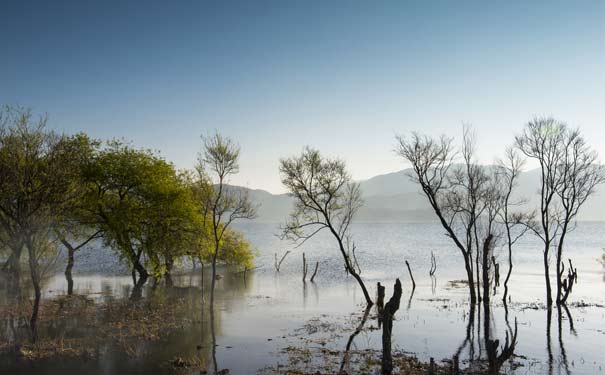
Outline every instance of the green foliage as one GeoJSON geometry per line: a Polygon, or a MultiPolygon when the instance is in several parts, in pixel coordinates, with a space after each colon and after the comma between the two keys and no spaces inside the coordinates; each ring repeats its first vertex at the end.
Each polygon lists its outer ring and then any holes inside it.
{"type": "MultiPolygon", "coordinates": [[[[244,237],[242,233],[231,229],[227,229],[221,242],[219,252],[217,257],[217,261],[223,264],[237,266],[242,266],[249,269],[254,267],[254,258],[256,254],[251,245],[244,237]]],[[[204,248],[201,254],[203,263],[210,263],[212,260],[213,252],[212,248],[204,248]]]]}
{"type": "Polygon", "coordinates": [[[80,135],[70,137],[46,130],[46,118],[43,116],[36,120],[28,109],[6,107],[0,113],[0,240],[3,246],[9,248],[14,261],[13,268],[17,268],[24,245],[28,248],[32,278],[37,279],[39,271],[37,262],[42,254],[48,253],[41,244],[45,242],[36,238],[46,236],[68,209],[75,194],[74,182],[79,174],[78,164],[83,151],[89,143],[87,137],[80,135]]]}
{"type": "Polygon", "coordinates": [[[119,251],[120,255],[134,266],[141,266],[142,256],[144,253],[149,262],[158,263],[161,256],[168,254],[179,239],[180,230],[186,228],[193,215],[188,191],[182,183],[173,166],[149,150],[138,150],[119,141],[109,141],[105,148],[98,151],[84,171],[84,179],[88,187],[84,199],[86,207],[91,207],[99,229],[103,231],[106,244],[119,251]]]}
{"type": "MultiPolygon", "coordinates": [[[[46,118],[42,117],[36,122],[29,110],[6,108],[0,111],[0,256],[15,259],[10,265],[18,266],[23,248],[34,261],[29,267],[39,276],[44,272],[42,258],[56,259],[59,241],[72,252],[98,236],[145,279],[150,274],[160,278],[187,256],[209,261],[216,245],[215,230],[221,232],[219,261],[226,264],[235,264],[251,267],[254,253],[241,234],[227,228],[230,222],[239,217],[251,215],[249,202],[225,191],[218,197],[213,185],[200,165],[196,174],[176,171],[173,165],[152,151],[133,147],[121,141],[115,140],[102,143],[81,133],[69,137],[45,129],[46,118]],[[221,223],[221,215],[214,217],[210,202],[215,203],[214,208],[229,216],[229,220],[221,223]]],[[[219,158],[217,166],[221,172],[236,170],[239,151],[219,139],[214,139],[219,143],[212,157],[219,158]],[[222,159],[226,151],[227,160],[222,159]]]]}

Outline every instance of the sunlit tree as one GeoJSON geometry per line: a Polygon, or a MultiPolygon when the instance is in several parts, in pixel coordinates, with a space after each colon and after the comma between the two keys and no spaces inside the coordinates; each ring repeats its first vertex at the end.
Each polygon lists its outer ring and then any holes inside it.
{"type": "Polygon", "coordinates": [[[373,302],[365,285],[359,273],[355,259],[355,248],[351,239],[350,226],[356,213],[363,203],[359,184],[352,181],[344,162],[340,160],[323,158],[319,151],[306,147],[300,156],[280,159],[280,171],[282,183],[294,199],[294,208],[287,223],[283,226],[282,236],[301,244],[323,230],[328,230],[336,241],[344,261],[345,269],[355,278],[363,292],[367,305],[371,306],[373,302]]]}

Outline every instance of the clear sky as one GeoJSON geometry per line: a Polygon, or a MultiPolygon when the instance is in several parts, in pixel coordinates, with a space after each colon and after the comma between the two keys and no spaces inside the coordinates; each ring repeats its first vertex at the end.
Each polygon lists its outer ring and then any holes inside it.
{"type": "Polygon", "coordinates": [[[67,132],[83,131],[100,138],[123,137],[140,146],[156,149],[180,168],[192,167],[200,147],[200,134],[217,130],[235,139],[242,147],[241,173],[231,182],[282,193],[278,172],[278,158],[299,153],[304,145],[315,146],[327,154],[345,159],[355,179],[363,179],[405,167],[393,152],[395,134],[415,130],[432,134],[460,135],[462,123],[472,123],[478,131],[480,160],[490,163],[533,115],[552,115],[580,128],[605,160],[605,1],[598,1],[299,1],[71,1],[27,1],[7,0],[0,2],[0,104],[21,105],[50,116],[50,127],[67,132]]]}

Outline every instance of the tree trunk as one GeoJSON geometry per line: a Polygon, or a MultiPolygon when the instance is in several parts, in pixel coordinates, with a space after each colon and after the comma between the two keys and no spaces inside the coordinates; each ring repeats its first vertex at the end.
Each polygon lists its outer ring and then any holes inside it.
{"type": "Polygon", "coordinates": [[[382,368],[382,374],[391,374],[393,370],[391,346],[391,342],[393,319],[395,312],[399,309],[402,292],[402,288],[399,279],[397,279],[394,288],[393,296],[391,298],[384,307],[382,317],[383,321],[382,344],[383,348],[382,363],[381,370],[382,368]]]}
{"type": "Polygon", "coordinates": [[[557,274],[556,280],[557,286],[556,299],[556,303],[559,307],[563,302],[563,298],[562,294],[563,284],[562,278],[563,268],[562,270],[563,262],[562,258],[563,246],[567,229],[567,224],[565,224],[562,229],[562,233],[557,246],[556,263],[556,270],[557,274]]]}
{"type": "MultiPolygon", "coordinates": [[[[141,299],[142,297],[143,288],[149,276],[149,275],[145,268],[137,261],[134,266],[134,268],[139,275],[138,279],[135,284],[130,298],[133,300],[141,299]]],[[[135,274],[133,270],[133,278],[135,274]]]]}
{"type": "Polygon", "coordinates": [[[548,251],[543,252],[543,259],[545,278],[546,290],[547,306],[552,306],[552,301],[553,303],[552,297],[551,284],[549,275],[549,266],[548,255],[548,251]]]}
{"type": "Polygon", "coordinates": [[[484,305],[489,305],[490,301],[490,287],[489,272],[490,252],[492,239],[492,235],[490,233],[485,240],[483,245],[482,254],[482,277],[483,297],[483,301],[484,305]]]}
{"type": "Polygon", "coordinates": [[[36,254],[35,250],[34,245],[31,241],[27,241],[27,245],[30,271],[32,283],[34,290],[34,304],[32,310],[32,314],[30,318],[30,322],[31,338],[32,343],[36,343],[38,339],[37,324],[38,320],[40,303],[41,299],[41,293],[40,278],[36,254]]]}
{"type": "Polygon", "coordinates": [[[216,266],[219,248],[218,239],[215,248],[215,253],[213,254],[212,265],[211,283],[210,298],[210,309],[213,310],[214,308],[214,297],[215,293],[216,275],[216,266]]]}
{"type": "Polygon", "coordinates": [[[474,305],[477,301],[476,290],[475,291],[474,277],[472,267],[472,261],[467,254],[464,257],[465,265],[465,267],[467,274],[468,285],[470,297],[470,303],[474,305]]]}
{"type": "Polygon", "coordinates": [[[67,282],[68,286],[67,293],[69,295],[73,295],[73,288],[74,284],[72,275],[72,271],[74,266],[74,257],[75,251],[73,247],[68,245],[67,250],[68,248],[68,254],[67,265],[65,271],[65,275],[67,282]]]}
{"type": "Polygon", "coordinates": [[[508,257],[508,261],[509,265],[506,278],[505,277],[504,286],[504,292],[502,300],[505,304],[508,294],[508,283],[510,279],[512,272],[513,267],[512,256],[512,247],[510,244],[510,235],[509,233],[508,257]]]}
{"type": "Polygon", "coordinates": [[[356,268],[352,265],[342,242],[342,240],[336,231],[330,226],[330,230],[337,240],[338,241],[340,250],[345,262],[345,267],[348,272],[354,277],[360,286],[364,295],[366,302],[367,306],[372,306],[373,302],[367,289],[363,281],[355,269],[356,268]]]}
{"type": "Polygon", "coordinates": [[[173,260],[169,258],[170,259],[166,259],[165,263],[166,269],[167,270],[165,276],[165,283],[166,287],[170,287],[169,288],[174,286],[173,280],[171,276],[171,272],[174,264],[173,260]]]}

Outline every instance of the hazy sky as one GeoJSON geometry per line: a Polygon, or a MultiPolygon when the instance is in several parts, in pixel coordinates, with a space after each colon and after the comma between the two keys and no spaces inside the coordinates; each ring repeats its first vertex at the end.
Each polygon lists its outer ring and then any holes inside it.
{"type": "Polygon", "coordinates": [[[316,146],[326,154],[345,158],[354,177],[359,180],[405,167],[393,152],[395,134],[414,130],[435,134],[460,135],[462,123],[473,123],[478,132],[481,161],[490,162],[533,115],[552,115],[580,127],[605,160],[605,1],[422,1],[414,2],[394,1],[278,1],[274,2],[144,1],[4,1],[0,3],[0,104],[22,105],[49,114],[51,127],[71,133],[81,130],[99,138],[124,137],[137,145],[157,149],[180,168],[192,167],[200,147],[200,134],[217,130],[236,139],[242,147],[241,173],[231,182],[282,193],[278,172],[278,158],[299,153],[304,145],[316,146]]]}

